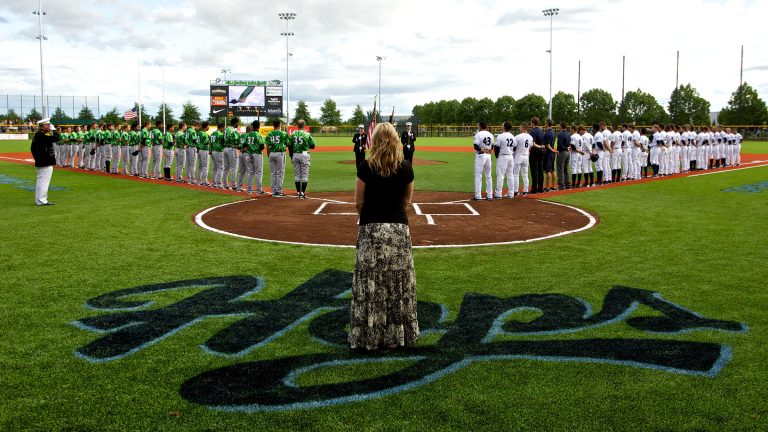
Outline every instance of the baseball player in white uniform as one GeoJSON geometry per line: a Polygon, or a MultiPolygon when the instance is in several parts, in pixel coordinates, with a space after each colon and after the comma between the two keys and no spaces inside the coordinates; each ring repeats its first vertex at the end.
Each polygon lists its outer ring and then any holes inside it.
{"type": "Polygon", "coordinates": [[[504,132],[497,137],[494,150],[497,158],[496,181],[496,188],[494,198],[501,199],[504,182],[506,177],[508,190],[507,197],[512,199],[517,191],[514,188],[514,181],[513,177],[514,169],[514,135],[511,133],[512,125],[511,121],[504,121],[503,126],[504,132]]]}
{"type": "Polygon", "coordinates": [[[579,132],[581,136],[581,142],[583,155],[582,156],[582,172],[584,176],[584,187],[594,187],[594,176],[591,157],[593,153],[594,143],[594,136],[588,132],[584,126],[579,126],[579,132]]]}
{"type": "Polygon", "coordinates": [[[709,143],[707,152],[708,166],[711,170],[715,168],[714,159],[716,156],[716,152],[717,144],[716,140],[715,129],[710,129],[708,134],[709,136],[708,141],[709,143]]]}
{"type": "Polygon", "coordinates": [[[660,176],[664,176],[668,175],[670,171],[669,166],[669,147],[670,147],[668,134],[665,130],[663,125],[662,125],[659,132],[661,141],[661,150],[659,158],[660,162],[660,176]]]}
{"type": "Polygon", "coordinates": [[[514,156],[513,187],[516,194],[519,189],[520,175],[523,179],[523,196],[527,196],[529,188],[529,176],[528,178],[530,150],[534,142],[532,136],[527,132],[528,128],[528,124],[524,122],[519,126],[520,133],[514,139],[514,156]]]}
{"type": "Polygon", "coordinates": [[[734,163],[736,166],[740,166],[741,158],[740,154],[741,150],[741,145],[743,138],[741,134],[740,134],[737,129],[735,136],[734,134],[734,163]]]}
{"type": "Polygon", "coordinates": [[[570,164],[572,180],[572,184],[574,188],[580,187],[582,176],[582,157],[583,153],[581,149],[581,136],[578,132],[578,128],[575,126],[571,126],[571,145],[569,150],[570,154],[570,164]]]}
{"type": "Polygon", "coordinates": [[[612,182],[612,169],[611,165],[612,149],[612,132],[607,128],[605,122],[600,122],[600,131],[603,137],[603,149],[601,158],[598,162],[602,167],[603,176],[602,180],[599,184],[612,182]],[[609,173],[611,173],[611,177],[609,177],[609,173]]]}
{"type": "Polygon", "coordinates": [[[622,149],[622,134],[618,129],[613,128],[613,132],[611,136],[611,143],[612,153],[611,157],[612,177],[612,181],[616,182],[620,181],[621,177],[622,149]]]}
{"type": "Polygon", "coordinates": [[[476,152],[474,170],[475,177],[474,182],[474,200],[478,201],[482,200],[482,180],[485,176],[486,184],[486,196],[488,200],[493,200],[493,194],[492,176],[491,172],[492,166],[491,152],[493,147],[494,137],[487,129],[487,124],[481,121],[478,125],[478,130],[474,137],[474,148],[476,152]]]}
{"type": "Polygon", "coordinates": [[[734,158],[734,151],[735,137],[730,128],[726,128],[725,132],[726,136],[725,149],[726,147],[725,154],[726,159],[725,162],[725,166],[732,166],[734,158]]]}
{"type": "Polygon", "coordinates": [[[651,141],[649,144],[649,161],[653,169],[653,178],[658,177],[660,173],[660,169],[661,149],[663,145],[663,140],[661,134],[660,125],[654,123],[653,128],[653,133],[651,141]]]}
{"type": "Polygon", "coordinates": [[[632,136],[632,141],[630,163],[630,171],[628,178],[635,180],[640,180],[640,171],[641,163],[640,158],[642,154],[641,134],[636,129],[634,124],[629,124],[629,130],[632,136]]]}
{"type": "Polygon", "coordinates": [[[647,171],[649,156],[649,152],[650,144],[649,139],[647,135],[648,132],[646,128],[641,128],[640,133],[640,155],[637,157],[639,158],[640,174],[641,178],[647,177],[647,171]]]}
{"type": "Polygon", "coordinates": [[[598,186],[602,185],[603,179],[603,167],[604,153],[603,134],[599,124],[594,124],[592,130],[594,133],[593,138],[594,140],[595,152],[598,156],[598,159],[595,163],[595,170],[597,173],[597,184],[598,186]]]}
{"type": "Polygon", "coordinates": [[[631,160],[632,152],[631,148],[634,147],[632,133],[628,129],[628,125],[626,124],[622,124],[621,142],[622,151],[621,162],[622,162],[619,173],[620,177],[620,181],[626,181],[629,175],[631,168],[631,160]]]}
{"type": "Polygon", "coordinates": [[[697,136],[697,170],[704,170],[708,169],[708,160],[707,156],[708,152],[709,138],[708,128],[706,126],[701,129],[697,136]]]}

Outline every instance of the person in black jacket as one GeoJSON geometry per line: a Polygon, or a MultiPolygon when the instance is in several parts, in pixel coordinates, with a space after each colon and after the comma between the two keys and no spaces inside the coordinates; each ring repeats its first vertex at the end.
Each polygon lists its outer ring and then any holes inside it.
{"type": "Polygon", "coordinates": [[[54,149],[54,143],[59,141],[59,133],[55,131],[55,127],[50,122],[50,117],[37,122],[39,126],[39,130],[34,135],[31,145],[31,152],[35,161],[35,166],[37,171],[35,197],[35,205],[41,206],[54,205],[47,200],[48,190],[53,171],[53,167],[56,163],[56,159],[54,149]]]}
{"type": "Polygon", "coordinates": [[[531,186],[531,193],[535,194],[544,192],[544,164],[546,156],[546,148],[544,144],[544,133],[539,126],[539,121],[538,117],[533,117],[531,121],[533,128],[530,133],[533,139],[533,144],[530,151],[529,162],[532,183],[531,186]]]}
{"type": "Polygon", "coordinates": [[[352,141],[354,144],[353,150],[355,154],[356,162],[356,168],[360,169],[359,168],[362,162],[365,161],[365,154],[367,149],[368,141],[368,137],[365,131],[364,125],[360,124],[358,127],[358,131],[354,135],[352,141]]]}
{"type": "Polygon", "coordinates": [[[571,181],[567,171],[570,164],[570,153],[569,155],[570,137],[565,122],[560,122],[560,131],[557,138],[557,145],[556,149],[557,153],[557,170],[558,190],[562,190],[571,188],[571,181]]]}
{"type": "Polygon", "coordinates": [[[406,130],[402,132],[401,137],[401,141],[403,148],[403,153],[404,159],[413,164],[413,154],[415,151],[415,146],[416,136],[412,129],[412,122],[406,122],[406,130]]]}

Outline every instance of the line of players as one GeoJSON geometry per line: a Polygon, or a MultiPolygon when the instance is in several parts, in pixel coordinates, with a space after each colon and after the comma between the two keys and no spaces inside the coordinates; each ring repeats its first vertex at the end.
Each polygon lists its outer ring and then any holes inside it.
{"type": "Polygon", "coordinates": [[[211,134],[208,122],[195,122],[189,127],[183,122],[163,128],[163,121],[156,122],[154,128],[150,123],[140,129],[138,125],[99,125],[95,123],[89,127],[66,127],[55,147],[57,165],[63,167],[76,167],[87,170],[172,181],[171,171],[174,159],[176,163],[176,182],[251,193],[266,194],[262,187],[263,167],[263,151],[267,150],[271,184],[271,194],[276,197],[285,197],[282,186],[285,172],[285,153],[288,152],[294,168],[297,197],[306,198],[310,161],[309,150],[315,147],[314,139],[304,128],[304,120],[298,120],[298,130],[289,136],[283,131],[279,120],[273,121],[273,129],[264,137],[259,131],[261,122],[255,121],[247,126],[244,133],[239,132],[239,119],[233,117],[228,128],[221,122],[211,134]],[[209,183],[209,164],[212,177],[209,183]]]}
{"type": "MultiPolygon", "coordinates": [[[[632,124],[621,124],[621,131],[603,122],[596,124],[589,130],[583,126],[568,126],[561,121],[558,140],[568,141],[561,148],[568,148],[571,180],[558,189],[601,186],[608,183],[659,177],[699,170],[714,169],[740,165],[742,135],[728,128],[703,126],[697,129],[689,125],[678,126],[655,124],[650,132],[644,127],[638,131],[632,124]]],[[[529,161],[531,150],[545,147],[537,144],[528,132],[528,123],[521,123],[518,136],[512,135],[512,123],[508,121],[503,124],[503,132],[495,138],[487,129],[487,125],[481,121],[474,139],[475,159],[475,181],[474,200],[482,200],[482,178],[485,177],[487,199],[501,199],[505,178],[508,186],[507,198],[512,198],[518,194],[527,195],[529,191],[529,161]],[[497,156],[496,187],[494,191],[491,175],[491,156],[492,151],[497,156]]]]}

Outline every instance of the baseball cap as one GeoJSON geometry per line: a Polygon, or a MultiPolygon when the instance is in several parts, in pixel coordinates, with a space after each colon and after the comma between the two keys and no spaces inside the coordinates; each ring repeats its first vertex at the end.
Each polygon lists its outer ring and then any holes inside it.
{"type": "Polygon", "coordinates": [[[359,128],[364,128],[364,125],[362,124],[360,124],[356,127],[359,128]]]}
{"type": "Polygon", "coordinates": [[[405,125],[408,126],[412,126],[412,122],[406,122],[405,125]]]}
{"type": "Polygon", "coordinates": [[[51,124],[51,130],[55,130],[55,126],[52,124],[51,123],[50,118],[44,118],[46,119],[39,120],[37,123],[38,125],[51,124]]]}

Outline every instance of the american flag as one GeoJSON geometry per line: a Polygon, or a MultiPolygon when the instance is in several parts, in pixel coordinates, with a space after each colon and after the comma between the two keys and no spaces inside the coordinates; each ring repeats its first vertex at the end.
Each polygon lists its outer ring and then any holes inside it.
{"type": "Polygon", "coordinates": [[[372,116],[368,131],[368,134],[367,147],[370,148],[372,141],[373,132],[376,126],[376,119],[377,115],[376,108],[376,97],[374,97],[374,102],[372,116]]]}
{"type": "Polygon", "coordinates": [[[138,116],[137,111],[137,107],[135,107],[130,110],[125,112],[123,117],[125,121],[131,120],[137,117],[138,116]]]}

